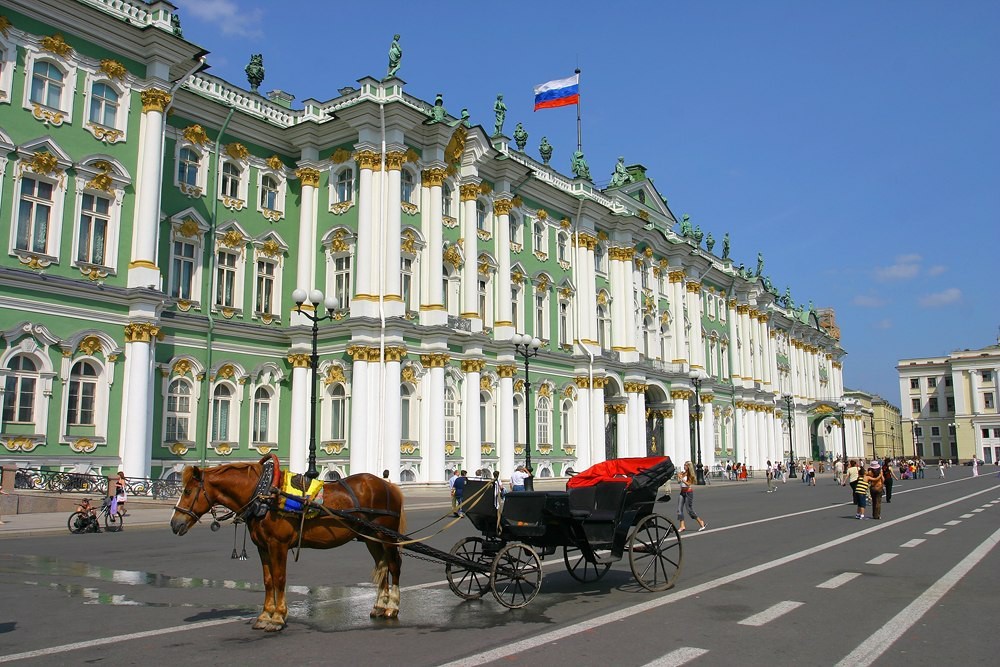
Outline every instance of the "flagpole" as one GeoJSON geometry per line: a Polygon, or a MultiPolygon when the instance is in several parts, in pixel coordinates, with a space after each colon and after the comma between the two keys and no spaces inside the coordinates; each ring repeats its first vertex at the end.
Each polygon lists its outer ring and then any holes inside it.
{"type": "MultiPolygon", "coordinates": [[[[582,126],[580,104],[580,98],[578,95],[577,108],[577,137],[578,141],[577,150],[582,153],[582,126]]],[[[575,72],[579,78],[581,71],[578,67],[575,72]]],[[[579,82],[578,84],[578,94],[579,92],[579,82]]]]}

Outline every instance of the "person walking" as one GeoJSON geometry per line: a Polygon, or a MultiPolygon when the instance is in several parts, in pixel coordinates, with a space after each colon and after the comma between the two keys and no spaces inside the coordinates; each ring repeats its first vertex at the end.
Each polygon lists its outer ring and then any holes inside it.
{"type": "Polygon", "coordinates": [[[811,486],[816,486],[816,470],[813,461],[810,460],[807,464],[805,469],[808,480],[808,484],[811,486]]]}
{"type": "Polygon", "coordinates": [[[944,477],[945,479],[945,468],[944,459],[939,459],[938,468],[939,466],[939,478],[943,479],[944,477]]]}
{"type": "Polygon", "coordinates": [[[869,488],[869,483],[865,475],[859,475],[853,485],[853,493],[854,499],[857,509],[856,518],[861,520],[865,519],[865,511],[867,504],[867,499],[869,488]]]}
{"type": "Polygon", "coordinates": [[[977,477],[979,473],[978,468],[978,458],[974,456],[972,460],[972,476],[977,477]]]}
{"type": "Polygon", "coordinates": [[[466,469],[461,471],[458,477],[454,480],[455,504],[458,510],[456,516],[466,516],[462,505],[465,487],[468,481],[466,469]]]}
{"type": "Polygon", "coordinates": [[[526,490],[525,485],[525,480],[528,476],[526,469],[522,466],[517,466],[511,475],[510,480],[512,492],[522,492],[526,490]]]}
{"type": "Polygon", "coordinates": [[[125,507],[127,497],[126,492],[126,479],[123,471],[118,471],[117,478],[115,484],[115,492],[114,501],[112,507],[112,512],[120,514],[122,516],[128,516],[125,507]]]}
{"type": "Polygon", "coordinates": [[[879,521],[881,512],[881,502],[884,485],[884,479],[879,461],[875,459],[865,473],[865,479],[868,483],[871,500],[871,518],[879,521]]]}
{"type": "Polygon", "coordinates": [[[776,490],[777,487],[774,484],[774,468],[771,461],[767,459],[766,475],[767,493],[771,493],[776,490]]]}
{"type": "Polygon", "coordinates": [[[885,503],[891,503],[893,481],[899,479],[898,474],[887,457],[883,462],[882,466],[885,494],[885,503]]]}
{"type": "Polygon", "coordinates": [[[697,515],[693,507],[693,495],[694,491],[693,486],[696,480],[695,472],[691,461],[687,461],[682,469],[678,474],[678,482],[680,489],[678,500],[677,516],[678,520],[678,532],[683,532],[686,530],[684,522],[685,507],[690,517],[698,522],[700,526],[698,532],[704,531],[707,527],[707,523],[697,515]]]}
{"type": "Polygon", "coordinates": [[[449,480],[449,484],[452,506],[452,512],[455,517],[459,516],[458,512],[459,510],[455,487],[455,483],[460,476],[460,471],[456,469],[453,476],[449,480]]]}
{"type": "Polygon", "coordinates": [[[851,460],[846,471],[845,481],[841,483],[848,485],[852,488],[852,493],[855,491],[856,485],[861,473],[860,468],[855,460],[851,460]]]}

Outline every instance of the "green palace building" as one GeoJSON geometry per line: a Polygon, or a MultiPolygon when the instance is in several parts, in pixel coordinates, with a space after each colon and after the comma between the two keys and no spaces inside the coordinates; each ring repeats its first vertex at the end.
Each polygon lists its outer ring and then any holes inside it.
{"type": "Polygon", "coordinates": [[[797,458],[861,451],[860,408],[841,405],[843,355],[832,313],[798,305],[771,285],[758,254],[755,270],[730,260],[728,236],[718,245],[685,217],[679,224],[641,165],[619,164],[608,188],[597,188],[581,158],[568,176],[526,152],[523,129],[504,137],[501,118],[488,130],[407,93],[402,79],[365,77],[326,101],[255,92],[261,78],[249,67],[253,91],[206,74],[203,49],[185,40],[170,2],[129,0],[4,0],[0,5],[0,229],[8,249],[0,255],[0,440],[6,465],[155,478],[175,476],[184,465],[253,460],[273,451],[294,471],[306,470],[311,427],[313,315],[331,315],[318,325],[316,453],[321,476],[388,470],[394,481],[441,483],[454,468],[507,476],[529,451],[536,476],[561,476],[611,457],[664,454],[713,466],[730,459],[756,467],[787,456],[790,442],[797,458]],[[522,333],[539,342],[525,381],[525,361],[511,341],[522,333]],[[337,305],[311,302],[317,291],[337,298],[337,305]],[[306,293],[300,314],[292,292],[306,293]]]}

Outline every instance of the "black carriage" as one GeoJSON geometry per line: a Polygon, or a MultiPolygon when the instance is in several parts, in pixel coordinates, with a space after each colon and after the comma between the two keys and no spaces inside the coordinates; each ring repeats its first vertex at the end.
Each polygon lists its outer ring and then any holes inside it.
{"type": "Polygon", "coordinates": [[[595,582],[606,574],[612,563],[622,560],[626,553],[635,579],[645,590],[662,591],[672,587],[681,570],[681,537],[672,521],[653,511],[659,488],[674,475],[674,466],[668,456],[631,459],[617,459],[597,464],[569,480],[566,491],[538,491],[509,493],[501,502],[499,488],[493,481],[470,480],[464,489],[465,513],[482,536],[460,539],[445,561],[447,578],[451,590],[464,599],[478,599],[488,591],[505,607],[516,608],[527,605],[539,591],[542,577],[541,560],[560,551],[569,575],[581,582],[595,582]]]}

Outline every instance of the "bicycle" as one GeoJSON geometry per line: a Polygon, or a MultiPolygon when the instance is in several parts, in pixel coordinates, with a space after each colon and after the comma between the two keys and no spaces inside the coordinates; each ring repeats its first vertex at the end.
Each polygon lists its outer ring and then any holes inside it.
{"type": "Polygon", "coordinates": [[[94,522],[86,512],[75,511],[71,514],[68,520],[68,528],[71,533],[78,534],[94,530],[99,524],[100,518],[103,517],[104,528],[108,532],[118,532],[122,530],[124,526],[124,518],[122,512],[112,513],[111,508],[110,497],[103,502],[94,522]]]}

